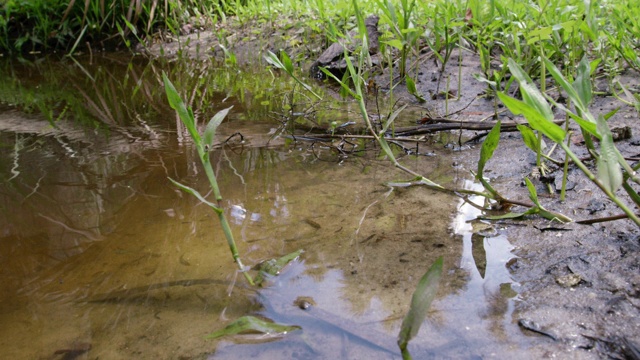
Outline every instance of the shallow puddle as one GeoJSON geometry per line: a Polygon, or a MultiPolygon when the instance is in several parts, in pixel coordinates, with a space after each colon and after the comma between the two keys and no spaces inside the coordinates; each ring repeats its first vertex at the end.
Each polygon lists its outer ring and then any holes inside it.
{"type": "MultiPolygon", "coordinates": [[[[508,240],[491,227],[474,229],[468,221],[478,214],[454,197],[419,188],[388,188],[384,182],[408,180],[373,152],[340,160],[330,149],[268,140],[279,130],[278,122],[242,110],[252,103],[233,96],[228,102],[237,106],[220,130],[221,139],[238,131],[247,137],[249,146],[221,147],[211,154],[242,260],[248,266],[301,249],[305,252],[264,288],[251,289],[237,272],[216,217],[209,208],[171,186],[168,176],[206,193],[207,182],[192,146],[177,132],[173,112],[140,114],[132,105],[127,108],[140,116],[110,124],[106,130],[63,120],[55,130],[44,117],[7,109],[0,116],[1,171],[0,236],[0,323],[0,342],[4,357],[38,359],[111,358],[263,358],[400,358],[395,339],[418,280],[439,255],[446,259],[439,293],[420,333],[409,346],[414,358],[441,357],[463,358],[513,356],[526,345],[511,317],[515,293],[505,263],[512,257],[508,240]],[[249,313],[303,328],[283,336],[245,335],[208,341],[204,336],[249,313]],[[312,305],[304,311],[294,302],[302,297],[312,305]]],[[[468,174],[451,167],[450,153],[440,149],[434,157],[407,158],[403,161],[444,185],[472,187],[468,174]]]]}

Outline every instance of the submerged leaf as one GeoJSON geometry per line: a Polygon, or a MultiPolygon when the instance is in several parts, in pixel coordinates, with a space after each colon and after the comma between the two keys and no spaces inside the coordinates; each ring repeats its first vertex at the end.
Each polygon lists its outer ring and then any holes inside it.
{"type": "Polygon", "coordinates": [[[244,316],[239,318],[228,325],[225,328],[210,334],[205,338],[210,339],[215,339],[224,336],[253,332],[275,335],[284,335],[289,332],[300,329],[302,327],[283,325],[266,321],[253,316],[244,316]]]}
{"type": "Polygon", "coordinates": [[[436,260],[428,271],[422,277],[412,297],[410,308],[402,323],[401,330],[398,339],[398,344],[403,353],[405,353],[408,343],[418,332],[420,327],[426,316],[431,303],[436,295],[443,268],[443,257],[441,256],[436,260]]]}
{"type": "Polygon", "coordinates": [[[287,265],[292,261],[296,260],[303,252],[303,250],[298,250],[288,254],[277,259],[272,259],[265,261],[259,265],[259,271],[258,275],[254,279],[254,283],[257,285],[261,285],[267,277],[279,275],[280,271],[287,265]]]}

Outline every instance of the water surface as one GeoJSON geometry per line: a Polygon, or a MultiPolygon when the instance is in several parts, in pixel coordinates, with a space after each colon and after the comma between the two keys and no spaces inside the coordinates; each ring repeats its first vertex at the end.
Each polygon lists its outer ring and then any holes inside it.
{"type": "MultiPolygon", "coordinates": [[[[493,229],[477,232],[466,222],[478,214],[454,197],[420,188],[391,189],[383,183],[407,179],[373,150],[341,158],[323,144],[295,143],[284,137],[278,115],[287,112],[278,106],[279,84],[270,85],[270,91],[238,87],[231,91],[227,82],[205,84],[197,95],[215,99],[216,105],[203,102],[198,108],[203,119],[220,108],[234,105],[229,120],[220,127],[219,142],[238,131],[245,136],[245,142],[217,148],[211,156],[242,259],[248,266],[301,249],[305,252],[266,287],[252,290],[238,273],[212,210],[170,185],[168,176],[205,193],[208,185],[193,148],[163,100],[158,78],[164,65],[98,63],[94,58],[91,63],[50,63],[25,67],[10,65],[4,76],[21,75],[4,88],[0,121],[0,259],[1,347],[6,358],[44,359],[81,358],[400,358],[394,342],[417,281],[439,255],[445,256],[445,269],[438,296],[419,336],[409,345],[415,357],[506,357],[527,344],[511,336],[518,331],[511,318],[513,285],[504,264],[511,258],[509,241],[493,229]],[[302,330],[279,337],[252,334],[214,341],[203,338],[242,315],[259,315],[278,322],[302,326],[302,330]],[[78,81],[59,97],[37,91],[64,86],[51,69],[78,81]],[[41,94],[50,111],[35,111],[23,94],[41,94]],[[314,301],[312,311],[304,311],[293,303],[300,296],[314,301]],[[74,104],[73,96],[85,99],[74,104]]],[[[402,159],[405,164],[446,185],[471,187],[468,173],[452,167],[452,158],[461,156],[437,144],[428,150],[437,156],[402,159]]],[[[172,65],[182,71],[182,84],[192,84],[203,69],[172,65]]],[[[225,77],[224,69],[209,69],[225,77]]]]}

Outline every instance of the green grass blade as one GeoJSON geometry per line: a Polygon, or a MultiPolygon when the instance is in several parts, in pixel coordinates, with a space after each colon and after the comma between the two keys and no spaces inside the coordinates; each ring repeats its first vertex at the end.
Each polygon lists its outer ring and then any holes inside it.
{"type": "Polygon", "coordinates": [[[429,308],[436,295],[443,268],[443,258],[442,256],[437,259],[426,273],[422,277],[412,297],[410,308],[402,323],[401,330],[398,337],[398,344],[404,356],[409,341],[418,333],[419,329],[427,314],[429,308]]]}

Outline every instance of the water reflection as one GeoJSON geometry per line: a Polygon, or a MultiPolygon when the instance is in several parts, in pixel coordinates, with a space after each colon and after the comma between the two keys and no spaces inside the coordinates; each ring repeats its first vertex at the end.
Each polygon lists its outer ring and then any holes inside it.
{"type": "MultiPolygon", "coordinates": [[[[81,87],[90,100],[84,101],[98,123],[58,121],[13,110],[0,113],[0,196],[0,279],[0,322],[10,325],[0,329],[0,343],[7,358],[59,358],[78,355],[93,358],[316,358],[396,358],[395,339],[417,281],[439,255],[445,255],[446,272],[440,294],[419,337],[410,345],[416,359],[433,356],[462,357],[509,354],[514,343],[510,337],[512,303],[505,284],[511,283],[503,263],[510,257],[508,241],[502,236],[481,236],[463,227],[451,233],[451,217],[460,203],[456,198],[418,188],[390,190],[380,184],[400,178],[385,161],[366,156],[338,161],[329,149],[273,145],[266,134],[274,133],[274,122],[259,115],[245,123],[254,104],[239,96],[228,101],[243,104],[220,129],[220,140],[240,130],[251,146],[222,147],[212,152],[212,160],[244,263],[253,264],[304,248],[302,259],[288,267],[267,289],[250,289],[237,274],[218,223],[210,209],[169,185],[168,176],[204,192],[208,185],[192,149],[175,125],[173,114],[159,105],[129,104],[115,110],[99,100],[127,96],[112,89],[118,70],[90,72],[98,87],[81,87]],[[301,325],[304,331],[267,343],[256,337],[207,341],[203,337],[245,314],[260,314],[276,321],[301,325]],[[314,300],[311,312],[300,309],[293,301],[302,296],[314,300]],[[113,80],[100,82],[100,73],[113,80]],[[101,117],[108,107],[110,116],[101,117]]],[[[465,176],[458,176],[443,159],[448,153],[406,161],[419,170],[463,186],[465,176]]],[[[159,69],[150,68],[135,75],[146,100],[156,102],[160,92],[152,86],[159,69]]],[[[186,84],[202,72],[191,72],[182,79],[186,84]]]]}

